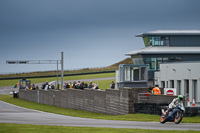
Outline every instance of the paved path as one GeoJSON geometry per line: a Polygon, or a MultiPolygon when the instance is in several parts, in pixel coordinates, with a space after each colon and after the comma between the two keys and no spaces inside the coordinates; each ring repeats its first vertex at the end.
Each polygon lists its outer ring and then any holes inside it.
{"type": "MultiPolygon", "coordinates": [[[[0,87],[0,95],[8,95],[11,93],[9,92],[18,91],[18,88],[13,88],[14,84],[13,86],[0,87]]],[[[67,83],[71,82],[76,81],[76,82],[81,81],[87,82],[92,81],[107,80],[110,80],[111,79],[115,80],[115,77],[108,77],[106,78],[102,78],[88,79],[73,80],[63,81],[65,82],[69,82],[67,83]]],[[[43,83],[38,83],[34,85],[39,85],[37,86],[41,87],[43,83]]],[[[60,85],[60,80],[59,83],[60,85]]],[[[44,82],[46,82],[45,80],[44,82]]]]}
{"type": "Polygon", "coordinates": [[[10,104],[0,101],[0,123],[10,123],[25,124],[46,125],[53,125],[66,126],[87,127],[99,127],[120,128],[128,128],[147,129],[168,130],[199,130],[200,132],[200,124],[189,124],[183,123],[177,124],[171,123],[161,124],[158,122],[144,122],[126,121],[106,120],[94,119],[82,118],[76,117],[66,116],[50,113],[28,109],[23,108],[10,104]]]}

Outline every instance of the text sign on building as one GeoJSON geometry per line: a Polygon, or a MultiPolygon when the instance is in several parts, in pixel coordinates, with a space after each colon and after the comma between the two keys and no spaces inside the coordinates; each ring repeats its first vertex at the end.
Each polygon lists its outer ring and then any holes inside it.
{"type": "Polygon", "coordinates": [[[164,88],[164,95],[176,95],[176,88],[164,88]]]}

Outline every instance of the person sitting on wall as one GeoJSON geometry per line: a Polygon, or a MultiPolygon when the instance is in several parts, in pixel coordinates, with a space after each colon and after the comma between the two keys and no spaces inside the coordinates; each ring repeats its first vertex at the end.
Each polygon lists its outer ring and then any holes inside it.
{"type": "Polygon", "coordinates": [[[70,86],[68,82],[65,87],[66,87],[66,89],[70,88],[70,86]]]}
{"type": "Polygon", "coordinates": [[[91,82],[90,80],[89,87],[87,88],[92,89],[93,87],[92,80],[91,82]]]}
{"type": "Polygon", "coordinates": [[[52,83],[51,85],[51,89],[55,89],[55,87],[52,83]]]}
{"type": "Polygon", "coordinates": [[[156,86],[152,89],[151,93],[156,95],[160,95],[161,93],[159,88],[158,85],[154,85],[156,86]]]}

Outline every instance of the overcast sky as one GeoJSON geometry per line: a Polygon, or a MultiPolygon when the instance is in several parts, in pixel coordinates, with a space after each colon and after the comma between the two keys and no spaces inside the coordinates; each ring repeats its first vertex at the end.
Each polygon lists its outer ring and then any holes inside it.
{"type": "Polygon", "coordinates": [[[6,64],[6,60],[60,60],[61,52],[62,50],[64,53],[64,69],[70,69],[108,66],[120,61],[128,57],[124,54],[134,50],[145,47],[141,37],[135,37],[136,34],[154,30],[186,30],[191,29],[200,30],[200,7],[199,9],[200,1],[198,0],[0,0],[0,73],[9,72],[24,72],[50,70],[56,70],[56,65],[10,65],[6,64]]]}

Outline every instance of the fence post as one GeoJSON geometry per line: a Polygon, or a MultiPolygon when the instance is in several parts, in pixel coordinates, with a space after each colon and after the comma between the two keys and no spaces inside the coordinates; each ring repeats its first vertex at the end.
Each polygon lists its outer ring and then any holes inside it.
{"type": "Polygon", "coordinates": [[[39,90],[37,90],[37,94],[38,100],[37,98],[39,104],[40,100],[39,95],[39,90]]]}

